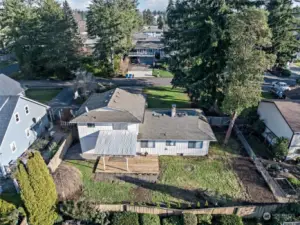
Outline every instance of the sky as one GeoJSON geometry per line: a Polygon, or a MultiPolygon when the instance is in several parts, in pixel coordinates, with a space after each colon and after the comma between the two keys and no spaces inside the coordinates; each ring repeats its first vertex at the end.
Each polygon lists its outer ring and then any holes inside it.
{"type": "MultiPolygon", "coordinates": [[[[147,9],[154,10],[159,10],[164,11],[166,8],[168,4],[168,0],[139,0],[139,4],[138,8],[141,10],[147,9]]],[[[71,8],[75,9],[79,9],[83,10],[86,9],[89,4],[90,0],[68,0],[69,4],[70,4],[71,8]]],[[[61,1],[63,0],[59,0],[61,1]]]]}

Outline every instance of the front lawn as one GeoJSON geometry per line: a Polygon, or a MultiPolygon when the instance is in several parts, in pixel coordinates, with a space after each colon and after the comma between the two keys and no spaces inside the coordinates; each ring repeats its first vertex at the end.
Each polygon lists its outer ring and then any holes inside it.
{"type": "Polygon", "coordinates": [[[153,69],[153,76],[157,77],[168,78],[172,78],[174,77],[173,73],[170,72],[166,70],[158,69],[153,69]]]}
{"type": "Polygon", "coordinates": [[[25,95],[29,98],[37,101],[42,103],[46,103],[52,100],[62,89],[60,88],[54,88],[52,89],[30,89],[26,90],[25,95]]]}
{"type": "MultiPolygon", "coordinates": [[[[201,157],[193,157],[163,156],[159,157],[160,165],[160,175],[158,181],[155,183],[139,180],[138,184],[127,181],[117,182],[98,182],[93,179],[94,174],[92,172],[96,161],[87,161],[71,160],[67,162],[80,170],[83,176],[83,198],[89,200],[103,203],[140,202],[156,204],[157,203],[174,203],[178,202],[185,203],[195,203],[199,202],[203,203],[202,191],[205,191],[214,197],[215,195],[226,198],[229,202],[232,200],[245,200],[245,194],[244,190],[240,183],[239,179],[231,167],[230,159],[230,155],[236,153],[237,149],[231,149],[231,144],[224,150],[220,144],[213,144],[210,150],[209,156],[201,157]]],[[[234,145],[239,143],[233,140],[234,145]]],[[[240,148],[236,146],[232,148],[240,148]]]]}
{"type": "Polygon", "coordinates": [[[189,98],[182,88],[173,88],[170,86],[164,86],[160,87],[151,87],[144,89],[144,92],[147,96],[148,108],[171,108],[172,104],[176,104],[177,109],[178,108],[189,108],[191,107],[191,103],[189,98]]]}

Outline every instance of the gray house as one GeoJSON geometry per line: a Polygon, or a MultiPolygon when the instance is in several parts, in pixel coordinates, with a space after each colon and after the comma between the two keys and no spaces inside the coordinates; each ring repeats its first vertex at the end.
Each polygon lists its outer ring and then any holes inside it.
{"type": "Polygon", "coordinates": [[[12,96],[19,95],[24,95],[25,93],[25,92],[20,83],[3,74],[0,74],[0,96],[7,95],[14,95],[12,96]]]}
{"type": "Polygon", "coordinates": [[[8,167],[18,159],[32,144],[42,132],[44,132],[49,123],[47,114],[48,106],[27,98],[21,95],[0,95],[0,165],[0,174],[4,174],[8,171],[8,167]]]}

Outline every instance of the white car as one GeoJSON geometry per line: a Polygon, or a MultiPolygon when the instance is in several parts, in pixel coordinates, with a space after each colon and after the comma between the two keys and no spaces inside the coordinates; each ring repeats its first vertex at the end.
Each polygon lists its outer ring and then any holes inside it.
{"type": "Polygon", "coordinates": [[[278,90],[283,91],[290,91],[291,89],[285,82],[281,82],[277,81],[276,82],[272,82],[272,87],[278,90]]]}

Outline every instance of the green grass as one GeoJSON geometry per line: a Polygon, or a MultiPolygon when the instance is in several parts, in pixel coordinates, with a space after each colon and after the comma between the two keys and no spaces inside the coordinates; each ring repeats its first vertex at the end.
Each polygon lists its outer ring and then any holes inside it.
{"type": "Polygon", "coordinates": [[[37,101],[42,103],[46,103],[53,99],[62,89],[60,88],[55,88],[53,89],[30,89],[26,90],[25,95],[29,98],[37,101]]]}
{"type": "Polygon", "coordinates": [[[171,86],[164,86],[160,87],[152,87],[144,89],[144,92],[147,96],[148,108],[171,108],[172,104],[176,104],[177,108],[190,108],[191,103],[189,98],[187,94],[185,92],[184,94],[184,89],[180,88],[173,88],[173,90],[171,86]]]}
{"type": "Polygon", "coordinates": [[[207,190],[211,193],[228,198],[228,200],[239,199],[244,199],[245,194],[237,176],[231,167],[230,158],[239,153],[240,145],[233,138],[225,149],[218,144],[213,144],[210,149],[209,157],[191,157],[163,156],[159,157],[160,163],[160,172],[159,180],[155,183],[143,182],[142,186],[127,182],[97,182],[92,179],[94,175],[92,172],[96,161],[85,161],[71,160],[67,162],[80,170],[82,174],[83,184],[83,198],[89,200],[104,203],[139,202],[155,203],[160,202],[164,203],[171,202],[190,202],[195,203],[199,200],[195,197],[196,190],[207,190]]]}
{"type": "Polygon", "coordinates": [[[268,92],[262,92],[261,94],[261,98],[264,99],[274,99],[274,97],[272,93],[268,92]]]}
{"type": "Polygon", "coordinates": [[[170,72],[166,70],[158,69],[153,69],[153,76],[157,77],[168,78],[172,78],[174,77],[173,73],[170,72]]]}

